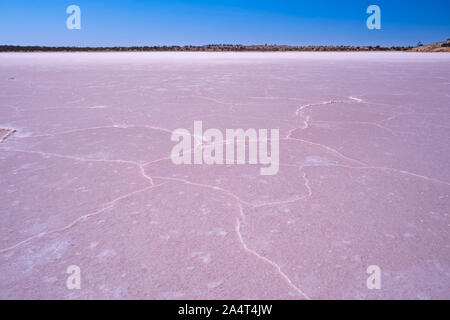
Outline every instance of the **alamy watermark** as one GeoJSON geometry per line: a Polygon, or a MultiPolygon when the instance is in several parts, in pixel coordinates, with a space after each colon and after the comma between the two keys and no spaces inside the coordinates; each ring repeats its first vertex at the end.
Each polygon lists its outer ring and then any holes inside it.
{"type": "Polygon", "coordinates": [[[366,12],[367,14],[371,14],[368,18],[366,22],[366,25],[369,30],[375,30],[373,29],[380,30],[381,28],[381,10],[379,6],[377,5],[371,5],[367,8],[366,12]]]}
{"type": "Polygon", "coordinates": [[[366,285],[369,290],[380,290],[381,288],[381,269],[379,266],[375,265],[371,265],[367,268],[366,273],[370,275],[366,281],[366,285]]]}
{"type": "Polygon", "coordinates": [[[72,30],[77,29],[75,30],[80,30],[81,28],[81,10],[79,6],[75,5],[71,5],[67,7],[66,12],[66,13],[70,15],[67,19],[66,21],[66,25],[67,29],[72,30]]]}
{"type": "MultiPolygon", "coordinates": [[[[81,10],[79,6],[74,4],[67,7],[66,12],[69,16],[66,21],[66,25],[67,29],[72,30],[81,30],[81,10]]],[[[377,5],[371,5],[366,9],[366,13],[371,15],[366,19],[366,25],[369,30],[375,30],[373,29],[380,30],[381,28],[381,8],[377,5]]]]}
{"type": "Polygon", "coordinates": [[[278,173],[279,167],[279,129],[271,129],[269,138],[267,129],[249,129],[245,131],[242,129],[226,129],[225,135],[218,129],[211,128],[203,132],[203,125],[202,121],[194,121],[194,130],[192,135],[188,129],[178,129],[174,131],[171,136],[171,141],[178,142],[173,148],[171,154],[171,159],[173,163],[177,165],[184,164],[231,165],[235,164],[266,165],[260,169],[260,175],[274,175],[278,173]],[[270,155],[267,151],[270,142],[270,155]]]}
{"type": "Polygon", "coordinates": [[[66,273],[69,274],[69,275],[66,281],[66,285],[67,289],[72,290],[77,290],[81,289],[81,270],[79,266],[75,265],[71,265],[67,267],[66,273]]]}

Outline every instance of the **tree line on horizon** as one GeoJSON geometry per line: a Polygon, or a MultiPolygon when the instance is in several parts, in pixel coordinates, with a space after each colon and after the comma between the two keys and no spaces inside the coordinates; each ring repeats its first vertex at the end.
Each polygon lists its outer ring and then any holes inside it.
{"type": "Polygon", "coordinates": [[[140,52],[155,52],[162,51],[185,52],[247,52],[257,51],[262,52],[269,52],[308,51],[408,51],[415,47],[395,46],[390,47],[374,46],[318,46],[314,45],[306,46],[274,45],[243,45],[221,44],[208,44],[210,45],[196,46],[135,46],[125,47],[121,46],[105,47],[86,47],[64,46],[27,46],[5,45],[0,45],[0,52],[78,52],[82,51],[87,52],[131,52],[135,51],[140,52]]]}

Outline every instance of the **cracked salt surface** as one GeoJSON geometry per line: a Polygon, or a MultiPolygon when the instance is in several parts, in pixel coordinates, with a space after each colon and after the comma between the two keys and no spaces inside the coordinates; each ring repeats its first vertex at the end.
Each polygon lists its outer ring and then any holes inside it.
{"type": "Polygon", "coordinates": [[[34,54],[0,54],[2,98],[0,140],[1,175],[0,212],[4,212],[0,229],[0,298],[78,299],[119,298],[178,299],[364,299],[403,298],[448,299],[450,290],[449,197],[448,91],[450,57],[444,54],[340,53],[232,54],[146,53],[34,54]],[[191,127],[194,120],[202,120],[208,128],[280,128],[280,170],[276,176],[261,177],[255,165],[229,166],[187,165],[175,166],[170,159],[172,130],[191,127]],[[82,290],[70,291],[66,288],[66,267],[74,264],[80,266],[84,280],[82,290]],[[383,270],[382,290],[368,290],[366,268],[374,263],[383,270]],[[21,82],[7,80],[10,74],[21,74],[21,82]],[[42,71],[46,76],[34,77],[42,71]]]}

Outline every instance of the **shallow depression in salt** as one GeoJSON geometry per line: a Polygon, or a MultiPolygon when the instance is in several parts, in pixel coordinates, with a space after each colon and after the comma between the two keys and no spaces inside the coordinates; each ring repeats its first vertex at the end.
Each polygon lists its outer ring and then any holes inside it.
{"type": "Polygon", "coordinates": [[[0,215],[0,298],[89,299],[107,298],[178,299],[401,299],[450,299],[450,217],[449,120],[450,58],[449,54],[385,53],[17,53],[0,55],[0,215]],[[258,165],[174,165],[169,156],[173,147],[171,132],[182,127],[192,132],[194,121],[202,121],[204,129],[279,129],[279,169],[276,175],[262,176],[258,165]],[[381,269],[381,290],[368,290],[366,269],[374,264],[381,269]],[[67,289],[67,267],[75,265],[81,269],[81,290],[67,289]]]}

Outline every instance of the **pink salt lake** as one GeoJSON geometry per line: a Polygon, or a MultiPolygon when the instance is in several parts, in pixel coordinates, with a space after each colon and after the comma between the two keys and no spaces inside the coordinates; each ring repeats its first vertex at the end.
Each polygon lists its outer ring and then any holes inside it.
{"type": "Polygon", "coordinates": [[[450,54],[392,53],[17,53],[0,55],[0,299],[405,299],[450,299],[450,142],[450,54]],[[174,165],[170,159],[171,132],[179,127],[192,131],[194,120],[202,120],[204,128],[280,129],[280,169],[276,176],[260,176],[260,165],[174,165]],[[368,290],[366,268],[372,264],[381,267],[381,290],[368,290]],[[66,268],[72,264],[81,268],[81,290],[68,290],[66,268]]]}

